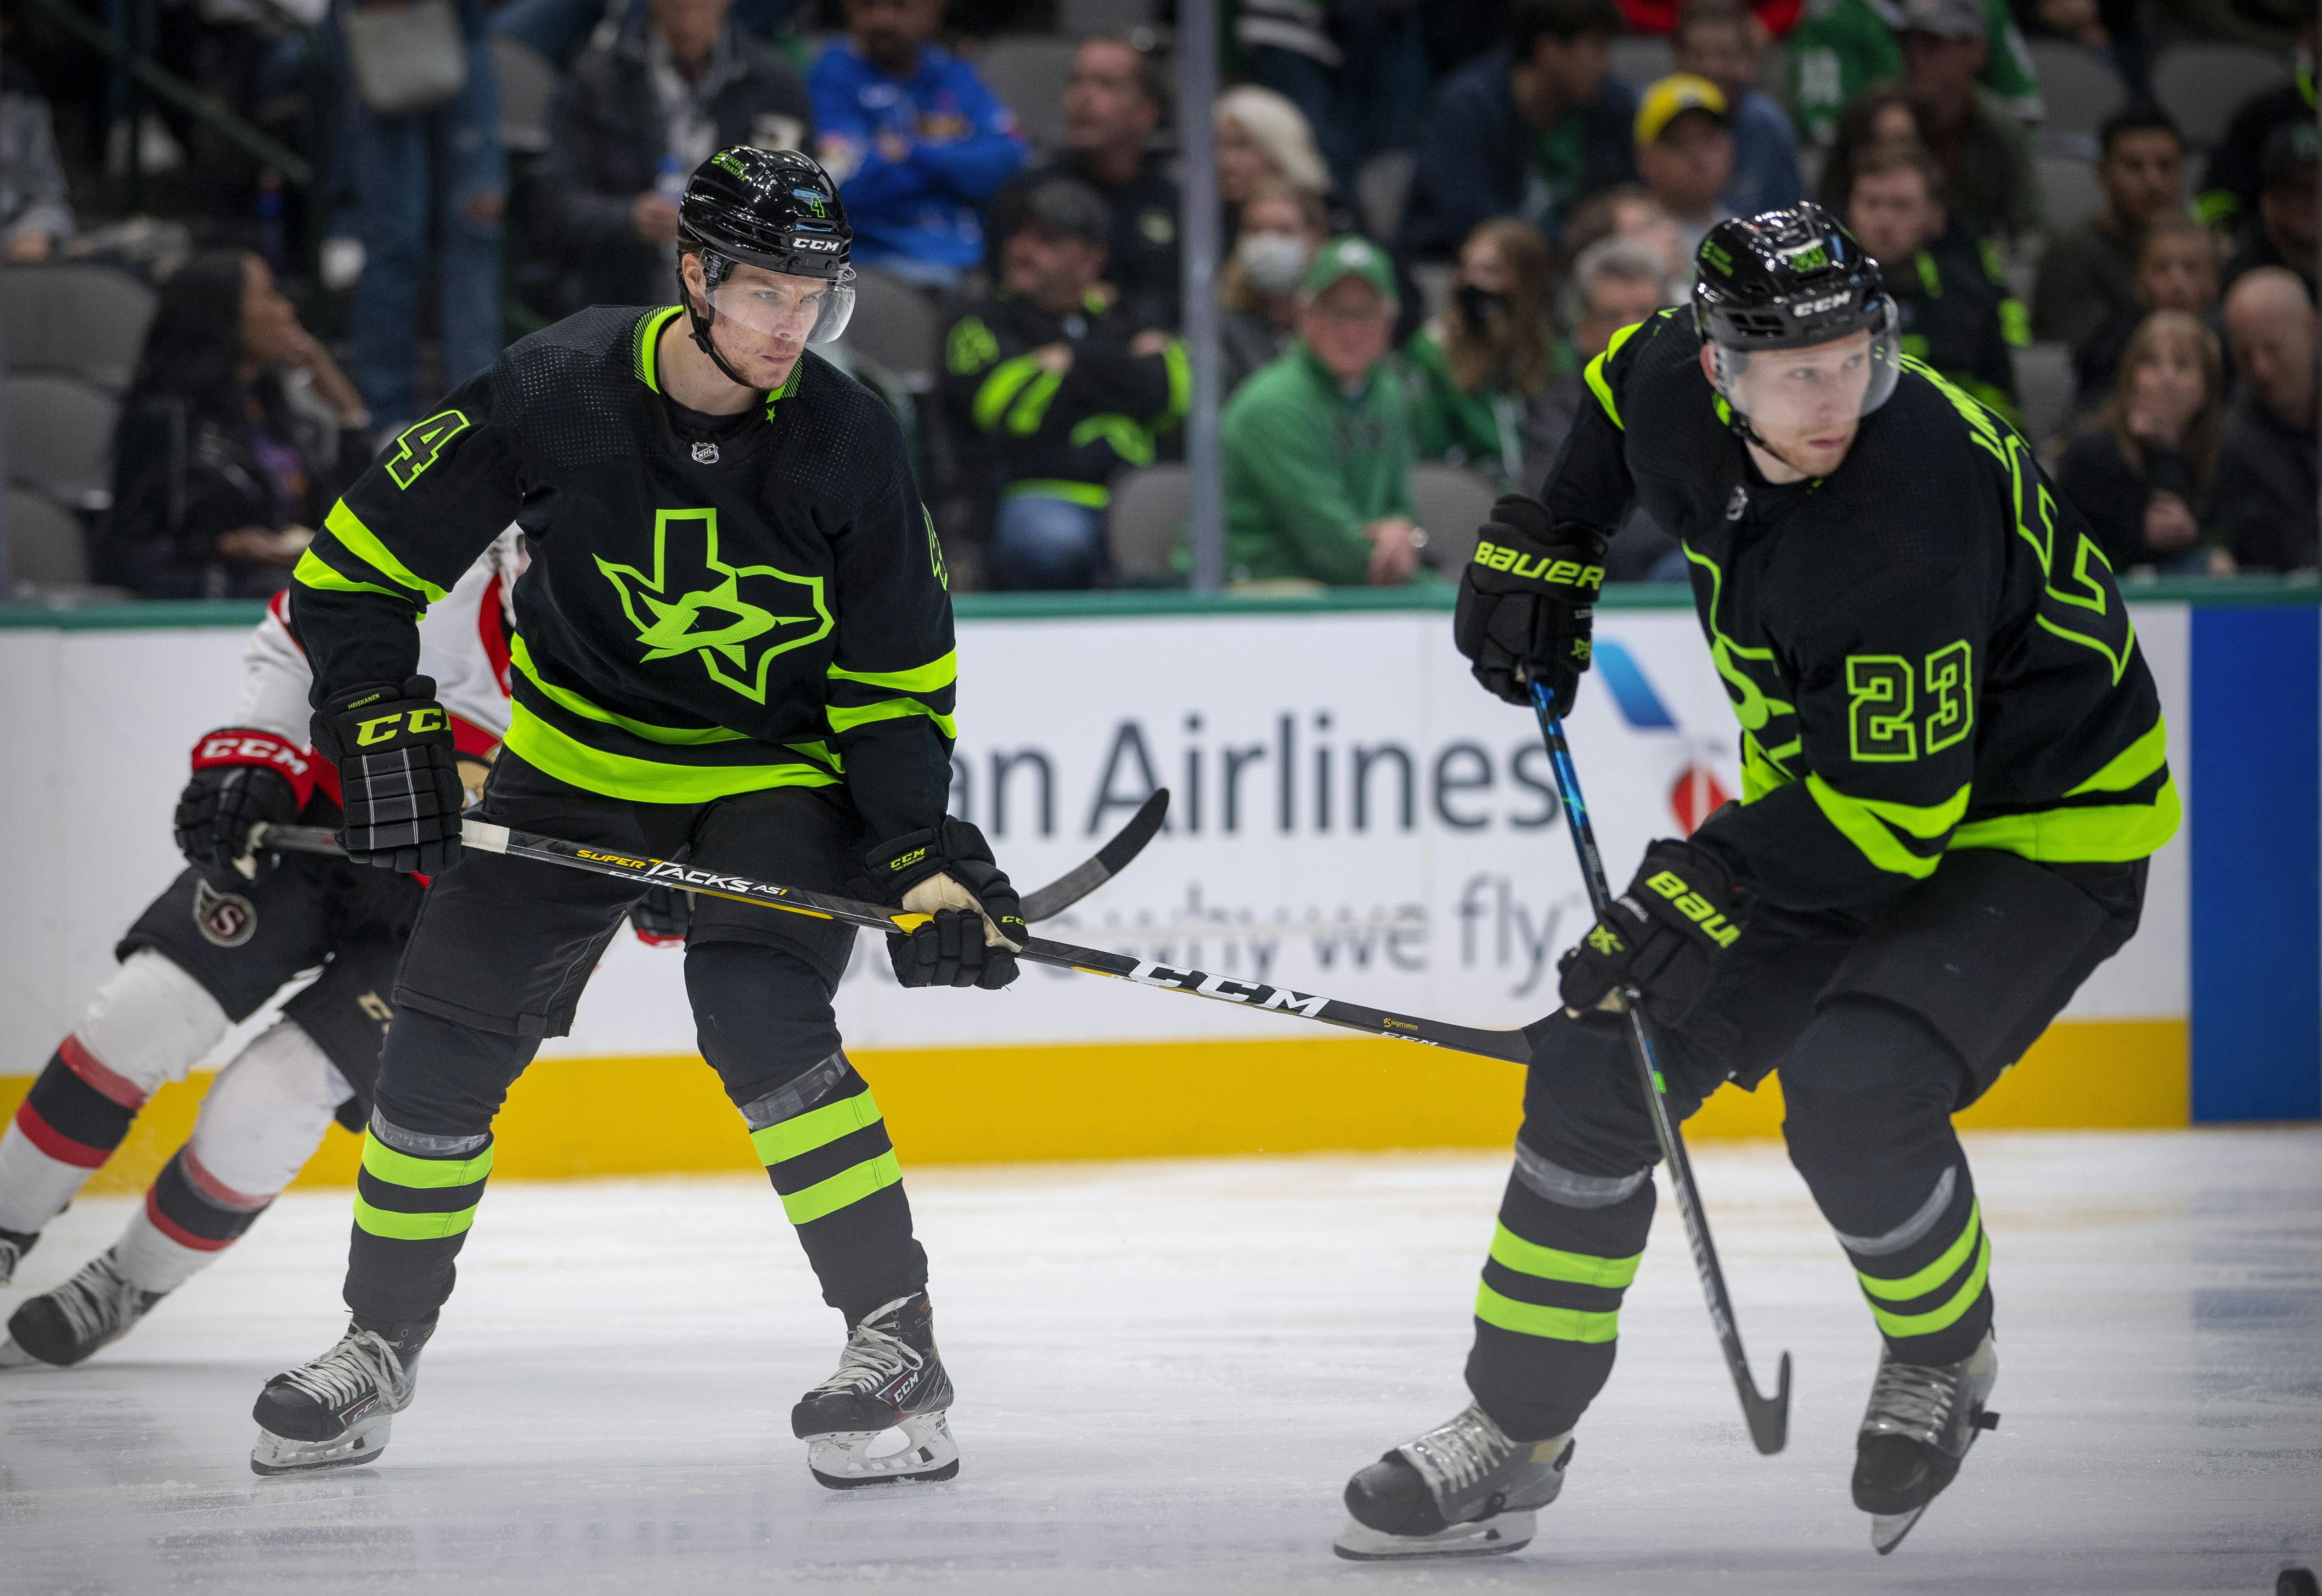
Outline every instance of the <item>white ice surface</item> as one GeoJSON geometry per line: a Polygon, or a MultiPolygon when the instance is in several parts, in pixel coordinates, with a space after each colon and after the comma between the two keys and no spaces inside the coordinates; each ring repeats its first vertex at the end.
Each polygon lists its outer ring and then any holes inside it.
{"type": "MultiPolygon", "coordinates": [[[[1335,1562],[1327,1546],[1348,1473],[1461,1404],[1467,1302],[1506,1163],[1496,1156],[1406,1155],[925,1171],[911,1174],[965,1461],[955,1484],[837,1495],[813,1485],[786,1422],[791,1401],[834,1364],[838,1330],[762,1182],[718,1179],[494,1185],[410,1410],[378,1467],[265,1482],[247,1473],[248,1408],[263,1377],[329,1345],[348,1221],[344,1193],[288,1197],[223,1262],[79,1372],[0,1374],[0,1591],[732,1591],[814,1586],[1025,1592],[1519,1590],[1543,1592],[2263,1592],[2285,1563],[2322,1563],[2322,1134],[2312,1131],[1979,1136],[1970,1147],[1997,1253],[2005,1422],[1893,1559],[1875,1558],[1846,1492],[1852,1436],[1876,1354],[1867,1315],[1844,1264],[1777,1146],[1706,1146],[1697,1158],[1752,1354],[1766,1376],[1784,1345],[1798,1358],[1791,1446],[1761,1460],[1745,1440],[1668,1202],[1627,1305],[1620,1368],[1584,1426],[1571,1482],[1530,1551],[1481,1563],[1383,1568],[1335,1562]]],[[[117,1230],[126,1202],[88,1200],[55,1224],[5,1300],[54,1284],[117,1230]]]]}

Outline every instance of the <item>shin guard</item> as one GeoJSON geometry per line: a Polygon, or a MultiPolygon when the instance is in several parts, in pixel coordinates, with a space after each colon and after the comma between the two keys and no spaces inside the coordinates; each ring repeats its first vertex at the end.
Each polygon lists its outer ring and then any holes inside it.
{"type": "Polygon", "coordinates": [[[367,1131],[358,1178],[345,1300],[361,1325],[373,1328],[434,1318],[455,1281],[455,1259],[470,1229],[493,1162],[492,1135],[438,1135],[408,1130],[387,1120],[383,1111],[375,1110],[367,1131]]]}

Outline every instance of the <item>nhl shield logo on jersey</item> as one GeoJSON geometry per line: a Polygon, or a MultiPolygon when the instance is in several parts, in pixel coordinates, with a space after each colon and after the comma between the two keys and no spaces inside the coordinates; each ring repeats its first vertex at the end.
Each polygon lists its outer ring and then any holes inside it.
{"type": "Polygon", "coordinates": [[[690,446],[690,455],[695,462],[704,464],[717,464],[721,457],[719,447],[714,441],[695,441],[690,446]]]}
{"type": "Polygon", "coordinates": [[[256,917],[254,907],[248,898],[237,894],[217,892],[206,881],[197,880],[192,911],[196,926],[205,940],[216,946],[229,948],[243,945],[255,935],[256,917]]]}
{"type": "Polygon", "coordinates": [[[719,559],[718,514],[714,507],[656,512],[652,574],[597,556],[596,564],[614,588],[644,651],[640,664],[694,655],[713,681],[758,704],[765,703],[769,666],[774,657],[827,635],[834,624],[824,600],[823,578],[796,576],[768,565],[736,567],[719,559]]]}

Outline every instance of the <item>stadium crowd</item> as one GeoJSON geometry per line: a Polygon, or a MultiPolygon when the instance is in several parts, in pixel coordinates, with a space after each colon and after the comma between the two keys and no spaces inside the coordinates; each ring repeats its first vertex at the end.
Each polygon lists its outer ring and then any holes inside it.
{"type": "MultiPolygon", "coordinates": [[[[9,12],[0,75],[0,219],[11,318],[29,318],[52,273],[103,269],[148,284],[117,371],[72,355],[106,342],[8,326],[14,576],[165,597],[260,596],[279,588],[330,498],[381,448],[513,340],[585,305],[670,298],[680,192],[695,165],[728,143],[810,150],[842,185],[863,291],[839,360],[902,421],[958,586],[1073,589],[1184,581],[1182,445],[1191,384],[1183,337],[1179,126],[1167,8],[1130,0],[172,0],[142,9],[154,56],[256,139],[135,88],[40,4],[9,12]],[[41,433],[60,382],[92,389],[112,444],[78,479],[41,433]],[[80,547],[44,560],[22,555],[50,526],[80,547]],[[306,159],[305,180],[254,151],[270,139],[306,159]]],[[[1229,580],[1289,587],[1430,582],[1456,568],[1493,493],[1538,488],[1586,393],[1585,367],[1623,327],[1688,294],[1694,249],[1720,219],[1812,197],[1842,218],[1885,269],[1909,353],[2026,432],[2121,572],[2313,571],[2317,557],[2317,160],[2313,12],[2253,0],[1231,0],[1221,7],[1229,82],[1211,108],[1224,217],[1219,287],[1229,580]]],[[[1682,579],[1683,552],[1641,516],[1615,542],[1615,578],[1682,579]]]]}

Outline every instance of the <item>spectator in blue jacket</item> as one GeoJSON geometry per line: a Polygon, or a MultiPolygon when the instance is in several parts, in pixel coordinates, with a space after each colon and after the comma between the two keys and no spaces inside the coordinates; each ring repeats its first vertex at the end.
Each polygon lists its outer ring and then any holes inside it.
{"type": "Polygon", "coordinates": [[[1677,70],[1714,82],[1724,96],[1735,150],[1732,172],[1722,200],[1732,213],[1745,216],[1801,202],[1805,197],[1791,124],[1786,112],[1757,87],[1760,75],[1761,26],[1740,0],[1689,0],[1678,13],[1673,40],[1677,70]]]}
{"type": "Polygon", "coordinates": [[[855,236],[853,259],[928,286],[948,288],[985,254],[979,208],[1024,162],[1027,149],[1013,117],[966,65],[935,42],[942,21],[944,0],[847,0],[848,40],[832,45],[815,64],[810,78],[820,159],[839,184],[855,236]]]}
{"type": "Polygon", "coordinates": [[[1565,216],[1576,203],[1596,190],[1635,179],[1632,132],[1637,104],[1635,91],[1610,76],[1610,42],[1623,27],[1614,0],[1516,0],[1503,47],[1467,65],[1443,83],[1429,112],[1397,243],[1402,251],[1425,258],[1450,259],[1478,223],[1495,217],[1515,214],[1556,237],[1565,216]]]}

